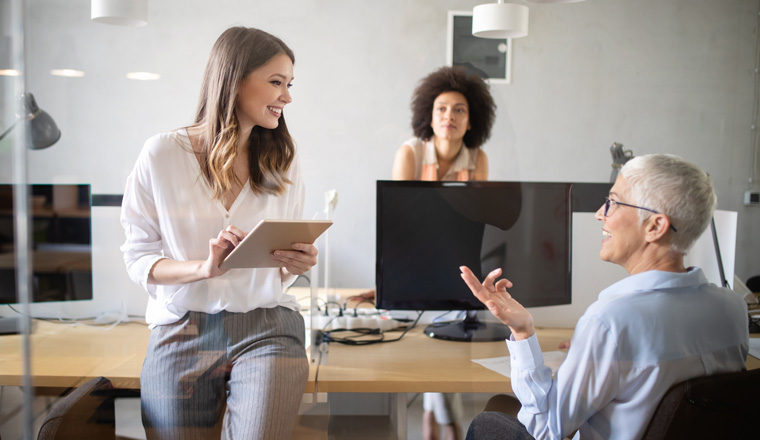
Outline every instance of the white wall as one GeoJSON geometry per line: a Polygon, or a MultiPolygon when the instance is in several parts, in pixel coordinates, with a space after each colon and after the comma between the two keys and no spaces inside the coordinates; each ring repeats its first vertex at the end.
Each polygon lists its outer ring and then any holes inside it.
{"type": "MultiPolygon", "coordinates": [[[[424,0],[284,0],[273,2],[242,0],[151,0],[148,27],[141,28],[118,27],[90,22],[89,0],[40,0],[31,2],[28,18],[29,87],[40,105],[57,119],[64,136],[52,149],[28,153],[32,182],[90,182],[95,193],[119,193],[145,138],[157,132],[170,130],[192,121],[203,67],[212,43],[225,28],[236,24],[262,28],[283,38],[296,51],[294,102],[285,112],[304,164],[308,190],[306,217],[323,209],[323,191],[334,188],[340,193],[331,239],[332,279],[336,287],[373,287],[375,240],[375,179],[389,179],[393,154],[402,141],[411,137],[409,100],[417,80],[445,63],[447,10],[468,10],[482,1],[424,0]],[[50,77],[49,70],[65,62],[86,71],[85,78],[50,77]],[[161,81],[141,82],[124,79],[125,71],[146,70],[162,73],[161,81]]],[[[637,155],[664,151],[681,155],[709,171],[717,187],[720,208],[738,212],[737,274],[743,279],[760,272],[760,208],[745,208],[740,201],[751,171],[751,120],[758,0],[590,0],[572,5],[530,5],[530,35],[514,42],[512,84],[491,87],[499,109],[491,140],[485,147],[490,158],[491,180],[607,181],[610,169],[609,144],[621,141],[637,155]]],[[[96,245],[95,287],[97,299],[118,306],[116,299],[131,300],[130,313],[140,313],[144,294],[127,280],[117,249],[123,239],[116,218],[99,210],[93,226],[96,245]]]]}

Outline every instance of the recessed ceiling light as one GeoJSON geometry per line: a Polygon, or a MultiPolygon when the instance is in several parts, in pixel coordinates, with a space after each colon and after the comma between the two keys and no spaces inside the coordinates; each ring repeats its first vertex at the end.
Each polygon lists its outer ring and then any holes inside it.
{"type": "Polygon", "coordinates": [[[156,80],[160,79],[160,74],[148,72],[131,72],[126,74],[127,79],[142,80],[156,80]]]}
{"type": "Polygon", "coordinates": [[[0,69],[0,76],[20,76],[21,72],[17,70],[13,69],[0,69]]]}
{"type": "Polygon", "coordinates": [[[54,69],[50,71],[51,75],[57,76],[68,77],[83,77],[84,75],[84,71],[77,70],[71,69],[54,69]]]}

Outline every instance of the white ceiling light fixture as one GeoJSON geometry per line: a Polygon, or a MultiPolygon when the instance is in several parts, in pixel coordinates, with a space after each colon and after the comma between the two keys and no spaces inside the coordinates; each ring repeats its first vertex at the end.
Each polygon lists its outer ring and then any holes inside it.
{"type": "Polygon", "coordinates": [[[143,26],[147,25],[148,13],[148,0],[91,0],[91,20],[98,22],[108,24],[128,26],[143,26]]]}
{"type": "Polygon", "coordinates": [[[526,0],[533,3],[548,4],[570,3],[580,2],[585,0],[526,0]]]}
{"type": "Polygon", "coordinates": [[[513,38],[525,37],[528,34],[529,10],[527,6],[510,3],[505,3],[501,0],[499,2],[475,6],[473,10],[472,33],[476,37],[496,39],[513,38]]]}

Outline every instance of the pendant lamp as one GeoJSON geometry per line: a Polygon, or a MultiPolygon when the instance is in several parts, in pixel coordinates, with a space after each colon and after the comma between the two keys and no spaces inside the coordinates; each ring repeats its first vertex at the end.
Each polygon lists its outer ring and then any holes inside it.
{"type": "Polygon", "coordinates": [[[143,26],[147,25],[148,13],[148,0],[91,0],[91,20],[98,22],[108,24],[128,26],[143,26]]]}
{"type": "Polygon", "coordinates": [[[585,0],[526,0],[533,3],[548,4],[571,3],[578,2],[585,0]]]}
{"type": "Polygon", "coordinates": [[[473,10],[472,33],[476,37],[496,39],[513,38],[525,37],[528,33],[528,24],[529,10],[527,6],[510,3],[504,3],[503,0],[499,0],[499,2],[475,6],[473,10]]]}

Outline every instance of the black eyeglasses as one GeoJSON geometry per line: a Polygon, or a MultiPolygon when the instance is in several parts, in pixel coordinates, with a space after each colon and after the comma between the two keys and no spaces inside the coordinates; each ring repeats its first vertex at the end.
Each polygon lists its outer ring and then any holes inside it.
{"type": "MultiPolygon", "coordinates": [[[[619,205],[636,208],[657,214],[660,214],[660,212],[655,210],[639,206],[612,200],[606,196],[604,206],[604,216],[607,217],[610,209],[610,205],[619,205]]],[[[677,230],[671,223],[669,227],[675,232],[677,232],[677,230]]]]}

